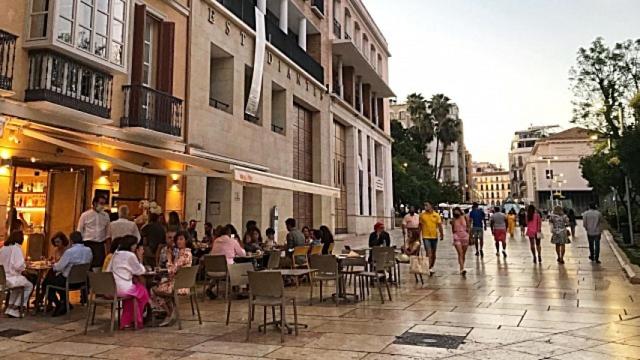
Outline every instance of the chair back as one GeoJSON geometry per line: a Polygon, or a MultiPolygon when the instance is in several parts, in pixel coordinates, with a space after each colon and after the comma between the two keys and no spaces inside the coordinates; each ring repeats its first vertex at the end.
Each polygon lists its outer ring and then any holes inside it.
{"type": "Polygon", "coordinates": [[[225,255],[205,255],[203,260],[205,272],[227,273],[227,261],[225,255]]]}
{"type": "Polygon", "coordinates": [[[6,274],[3,265],[0,265],[0,289],[4,289],[6,286],[6,274]]]}
{"type": "Polygon", "coordinates": [[[336,258],[332,255],[312,255],[310,258],[310,265],[312,268],[317,270],[316,274],[326,276],[338,276],[338,263],[336,258]]]}
{"type": "Polygon", "coordinates": [[[268,253],[269,257],[268,258],[267,269],[273,270],[279,268],[280,260],[280,251],[269,251],[268,253]]]}
{"type": "Polygon", "coordinates": [[[309,246],[299,246],[295,247],[292,255],[295,257],[307,256],[307,255],[309,251],[309,246]]]}
{"type": "Polygon", "coordinates": [[[316,245],[312,246],[310,255],[322,255],[322,253],[323,245],[316,245]]]}
{"type": "Polygon", "coordinates": [[[181,289],[190,289],[194,287],[196,283],[196,278],[199,268],[200,267],[194,266],[189,266],[187,267],[182,267],[178,269],[174,278],[174,291],[181,289]]]}
{"type": "Polygon", "coordinates": [[[115,296],[117,291],[116,287],[115,280],[113,273],[109,272],[89,272],[88,274],[90,285],[91,294],[92,293],[99,296],[115,296]]]}
{"type": "Polygon", "coordinates": [[[228,265],[228,285],[232,287],[235,286],[241,286],[249,284],[247,273],[255,270],[252,261],[247,263],[242,263],[232,264],[228,265]]]}
{"type": "Polygon", "coordinates": [[[391,247],[381,247],[381,248],[385,254],[385,258],[382,266],[383,266],[385,270],[389,270],[393,268],[395,265],[395,249],[391,247]]]}
{"type": "Polygon", "coordinates": [[[86,283],[87,279],[87,275],[91,268],[90,262],[85,264],[78,264],[72,265],[67,278],[67,282],[69,285],[78,284],[82,284],[86,283]]]}
{"type": "Polygon", "coordinates": [[[342,259],[342,266],[346,267],[350,267],[361,266],[366,267],[367,265],[367,261],[365,256],[361,256],[359,257],[349,257],[342,259]]]}
{"type": "Polygon", "coordinates": [[[284,296],[284,281],[280,272],[276,271],[259,271],[261,272],[250,271],[248,273],[249,287],[252,296],[258,297],[281,298],[284,296]]]}
{"type": "Polygon", "coordinates": [[[44,235],[40,233],[29,234],[28,238],[27,251],[27,255],[30,259],[34,260],[38,260],[42,258],[44,254],[43,252],[44,242],[44,235]]]}
{"type": "Polygon", "coordinates": [[[388,251],[386,251],[385,247],[373,247],[371,250],[371,255],[373,263],[373,265],[376,271],[380,271],[386,269],[385,265],[387,264],[388,251]]]}

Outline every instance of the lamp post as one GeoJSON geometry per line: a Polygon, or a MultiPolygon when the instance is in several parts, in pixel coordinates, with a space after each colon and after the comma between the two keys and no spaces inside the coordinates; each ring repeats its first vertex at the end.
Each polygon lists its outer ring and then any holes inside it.
{"type": "Polygon", "coordinates": [[[550,207],[549,211],[551,212],[554,205],[553,187],[553,183],[554,179],[553,170],[551,167],[551,162],[552,160],[556,160],[558,158],[555,156],[543,156],[539,159],[544,160],[546,160],[547,164],[546,175],[547,180],[549,180],[550,202],[550,207]]]}

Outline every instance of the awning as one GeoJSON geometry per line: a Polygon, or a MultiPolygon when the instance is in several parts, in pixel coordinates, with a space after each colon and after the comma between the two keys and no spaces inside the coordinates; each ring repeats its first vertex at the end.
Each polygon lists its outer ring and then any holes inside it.
{"type": "Polygon", "coordinates": [[[255,170],[238,166],[232,166],[233,178],[235,181],[268,187],[308,193],[336,198],[340,198],[340,189],[333,187],[300,180],[274,174],[270,173],[262,172],[255,170]]]}

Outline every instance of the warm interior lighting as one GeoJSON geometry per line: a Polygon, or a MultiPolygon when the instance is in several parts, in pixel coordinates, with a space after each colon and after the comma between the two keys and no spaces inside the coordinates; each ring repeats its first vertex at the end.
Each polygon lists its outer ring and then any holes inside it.
{"type": "Polygon", "coordinates": [[[100,163],[99,166],[100,169],[103,173],[109,170],[109,164],[107,163],[100,163]]]}
{"type": "Polygon", "coordinates": [[[31,157],[30,160],[31,163],[35,163],[37,160],[35,157],[31,157]]]}
{"type": "Polygon", "coordinates": [[[0,176],[8,176],[10,173],[9,169],[10,167],[8,165],[4,165],[0,167],[0,176]]]}
{"type": "Polygon", "coordinates": [[[4,160],[8,160],[11,156],[10,151],[6,149],[2,149],[1,151],[0,149],[0,158],[4,160]]]}
{"type": "Polygon", "coordinates": [[[172,179],[174,183],[178,180],[179,180],[180,176],[181,175],[175,174],[171,174],[171,179],[172,179]]]}

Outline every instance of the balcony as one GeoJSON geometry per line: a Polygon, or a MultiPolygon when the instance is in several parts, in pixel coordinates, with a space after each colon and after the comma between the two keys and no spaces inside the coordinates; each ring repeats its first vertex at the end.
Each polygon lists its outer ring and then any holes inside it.
{"type": "Polygon", "coordinates": [[[311,6],[313,11],[317,13],[320,17],[324,16],[324,11],[325,7],[324,4],[324,0],[311,0],[311,6]]]}
{"type": "MultiPolygon", "coordinates": [[[[297,35],[291,33],[286,34],[280,29],[277,17],[273,14],[269,12],[265,18],[266,36],[267,40],[275,47],[320,83],[324,83],[324,70],[322,66],[298,45],[297,35]]],[[[255,29],[255,0],[219,0],[217,1],[225,7],[245,23],[253,29],[255,29]]]]}
{"type": "Polygon", "coordinates": [[[334,19],[333,22],[333,32],[336,38],[340,39],[342,37],[341,34],[341,30],[342,26],[338,21],[334,19]]]}
{"type": "Polygon", "coordinates": [[[37,50],[29,52],[29,78],[25,96],[25,102],[38,102],[51,103],[106,119],[110,122],[112,94],[112,76],[75,60],[50,50],[37,50]]]}
{"type": "Polygon", "coordinates": [[[333,56],[342,56],[343,66],[348,66],[356,69],[357,75],[362,77],[362,83],[371,84],[371,92],[376,93],[376,96],[385,98],[394,97],[395,95],[380,73],[373,67],[367,58],[349,37],[345,31],[343,40],[337,38],[333,40],[333,56]]]}
{"type": "Polygon", "coordinates": [[[124,115],[121,120],[121,127],[126,128],[140,128],[154,131],[173,136],[181,136],[183,120],[183,101],[171,95],[151,88],[143,85],[124,85],[123,89],[125,100],[124,115]]]}
{"type": "Polygon", "coordinates": [[[8,96],[12,95],[13,70],[15,58],[15,51],[17,36],[4,31],[0,29],[0,94],[5,95],[5,91],[8,96]]]}

